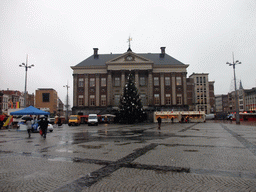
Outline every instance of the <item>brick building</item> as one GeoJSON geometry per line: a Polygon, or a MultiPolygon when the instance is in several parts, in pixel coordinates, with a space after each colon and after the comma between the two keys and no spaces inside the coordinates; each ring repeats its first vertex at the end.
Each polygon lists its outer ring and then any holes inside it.
{"type": "Polygon", "coordinates": [[[58,97],[57,93],[54,89],[50,88],[41,88],[37,90],[36,89],[35,100],[35,107],[38,108],[48,111],[51,113],[56,115],[57,114],[58,106],[58,97]]]}

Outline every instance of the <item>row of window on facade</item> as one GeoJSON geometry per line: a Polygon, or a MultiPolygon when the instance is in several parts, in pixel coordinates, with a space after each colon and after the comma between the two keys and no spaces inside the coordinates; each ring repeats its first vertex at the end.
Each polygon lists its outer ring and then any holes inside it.
{"type": "Polygon", "coordinates": [[[201,111],[206,111],[204,112],[209,113],[207,112],[208,110],[207,109],[207,105],[197,105],[196,109],[197,108],[196,110],[201,111]]]}
{"type": "Polygon", "coordinates": [[[197,85],[205,83],[203,84],[206,84],[206,77],[196,77],[196,81],[197,85]]]}
{"type": "MultiPolygon", "coordinates": [[[[140,77],[139,80],[139,85],[142,86],[146,86],[147,84],[146,77],[140,77]]],[[[121,81],[120,77],[114,77],[114,86],[121,86],[121,81]]],[[[90,78],[89,81],[89,86],[91,87],[96,87],[95,78],[90,78]]],[[[84,87],[84,78],[79,78],[78,81],[78,87],[84,87]]],[[[101,81],[101,87],[105,87],[107,85],[107,81],[106,78],[101,78],[100,83],[101,81]]],[[[160,84],[160,82],[159,77],[154,77],[154,86],[159,86],[160,84]]],[[[170,86],[171,85],[171,81],[170,77],[165,77],[165,84],[166,86],[170,86]]],[[[176,77],[176,85],[182,85],[182,82],[181,77],[176,77]]]]}
{"type": "Polygon", "coordinates": [[[197,104],[207,104],[207,98],[206,97],[204,98],[197,98],[197,104]]]}
{"type": "MultiPolygon", "coordinates": [[[[147,94],[140,94],[141,101],[143,106],[145,106],[149,104],[148,101],[148,97],[145,95],[147,94]]],[[[96,106],[96,99],[95,95],[90,95],[89,98],[89,106],[96,106]]],[[[107,99],[106,95],[101,95],[100,101],[100,105],[102,106],[106,106],[107,104],[107,99]]],[[[113,100],[114,98],[114,106],[118,106],[119,104],[121,95],[119,94],[115,94],[113,100]]],[[[160,105],[160,95],[158,94],[154,94],[154,105],[160,105]]],[[[171,105],[171,94],[166,94],[165,97],[165,105],[171,105]]],[[[79,95],[78,98],[78,106],[84,106],[84,97],[83,95],[79,95]]],[[[176,101],[177,101],[177,105],[182,105],[182,94],[177,94],[176,101]]]]}

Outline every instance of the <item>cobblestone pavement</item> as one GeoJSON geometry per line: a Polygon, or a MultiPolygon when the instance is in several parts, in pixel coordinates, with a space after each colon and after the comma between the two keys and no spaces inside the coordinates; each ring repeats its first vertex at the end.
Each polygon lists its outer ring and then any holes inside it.
{"type": "Polygon", "coordinates": [[[55,127],[53,132],[47,134],[47,138],[43,139],[38,133],[33,133],[30,139],[25,131],[9,130],[0,130],[0,191],[54,191],[58,192],[67,191],[116,191],[191,191],[256,191],[256,126],[249,126],[223,123],[219,122],[208,122],[206,123],[162,124],[161,132],[157,130],[157,124],[121,125],[104,124],[94,127],[83,125],[76,127],[69,127],[65,124],[61,127],[55,127]]]}

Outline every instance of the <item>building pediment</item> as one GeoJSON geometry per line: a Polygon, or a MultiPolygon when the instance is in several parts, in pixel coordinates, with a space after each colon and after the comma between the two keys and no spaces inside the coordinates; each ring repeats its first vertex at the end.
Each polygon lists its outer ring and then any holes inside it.
{"type": "Polygon", "coordinates": [[[132,52],[127,52],[111,60],[106,62],[107,68],[109,70],[128,70],[145,69],[152,69],[153,65],[153,61],[150,60],[134,53],[132,52]]]}

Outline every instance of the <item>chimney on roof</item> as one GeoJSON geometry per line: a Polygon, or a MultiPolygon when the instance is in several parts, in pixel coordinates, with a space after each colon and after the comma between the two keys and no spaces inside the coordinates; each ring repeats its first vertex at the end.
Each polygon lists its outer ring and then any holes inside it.
{"type": "Polygon", "coordinates": [[[160,47],[161,51],[160,57],[164,58],[163,57],[165,56],[165,48],[167,47],[160,47]]]}
{"type": "Polygon", "coordinates": [[[98,48],[93,48],[94,52],[94,58],[97,59],[99,55],[98,54],[98,48]]]}

